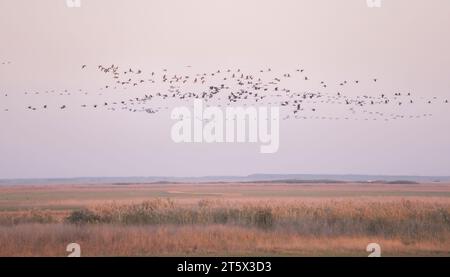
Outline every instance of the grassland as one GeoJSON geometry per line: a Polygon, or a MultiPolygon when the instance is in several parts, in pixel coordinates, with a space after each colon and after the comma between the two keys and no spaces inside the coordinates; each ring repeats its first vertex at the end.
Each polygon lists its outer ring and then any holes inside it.
{"type": "Polygon", "coordinates": [[[450,256],[450,184],[150,184],[146,185],[120,185],[0,186],[0,256],[64,256],[66,245],[74,241],[82,245],[82,256],[255,256],[367,256],[365,249],[368,243],[377,242],[382,246],[382,256],[450,256]]]}

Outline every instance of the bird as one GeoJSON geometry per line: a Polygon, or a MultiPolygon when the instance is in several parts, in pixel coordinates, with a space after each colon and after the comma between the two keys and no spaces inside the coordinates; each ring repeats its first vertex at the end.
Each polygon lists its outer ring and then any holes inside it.
{"type": "MultiPolygon", "coordinates": [[[[106,81],[100,89],[103,93],[97,94],[105,99],[99,104],[84,104],[80,107],[86,108],[90,106],[96,109],[102,107],[109,111],[123,110],[133,112],[143,112],[152,113],[169,107],[150,107],[154,101],[150,101],[154,97],[163,100],[177,99],[185,101],[189,99],[201,99],[209,102],[211,106],[213,101],[218,101],[217,106],[228,106],[241,103],[245,106],[262,103],[268,105],[277,104],[282,105],[283,109],[296,115],[282,118],[299,119],[350,120],[351,116],[338,117],[327,115],[301,116],[302,113],[323,111],[327,109],[319,109],[318,105],[344,105],[346,110],[354,116],[354,120],[378,120],[382,119],[391,120],[409,117],[393,113],[389,116],[375,110],[363,110],[362,107],[369,106],[373,109],[380,105],[394,109],[406,103],[413,104],[418,101],[410,99],[399,99],[403,94],[398,92],[392,93],[384,92],[379,96],[367,94],[347,95],[343,87],[351,81],[343,80],[338,83],[341,87],[340,92],[313,92],[299,91],[288,84],[288,78],[295,79],[314,80],[312,76],[296,75],[292,72],[305,72],[299,67],[295,68],[290,71],[277,72],[270,67],[256,69],[255,74],[241,69],[217,69],[207,72],[191,74],[175,74],[166,69],[162,69],[163,73],[160,75],[154,71],[149,72],[147,77],[144,69],[135,69],[119,70],[119,66],[113,65],[98,65],[98,72],[109,75],[111,82],[106,81]],[[113,89],[118,92],[130,90],[139,94],[138,88],[147,91],[145,95],[135,95],[129,101],[124,99],[112,101],[105,92],[113,89]],[[158,86],[159,91],[152,92],[151,84],[161,85],[163,90],[158,86]],[[374,116],[375,118],[364,117],[359,119],[357,114],[365,114],[374,116]],[[132,77],[138,74],[142,76],[138,79],[132,77]],[[227,103],[220,103],[220,101],[227,101],[227,103]]],[[[56,95],[64,97],[75,95],[68,89],[58,92],[49,89],[45,91],[45,95],[56,95]]],[[[329,88],[328,81],[321,79],[319,89],[329,88]]],[[[77,95],[89,95],[88,91],[79,89],[77,95]]],[[[44,95],[37,90],[34,94],[25,92],[26,95],[44,95]]],[[[438,102],[437,97],[432,97],[427,103],[438,102]]],[[[372,82],[379,82],[378,78],[371,77],[372,82]]],[[[353,79],[356,84],[362,84],[361,80],[353,79]]],[[[35,107],[30,106],[29,110],[36,110],[35,107]]],[[[83,65],[80,69],[86,69],[87,65],[83,65]]],[[[444,103],[448,103],[448,99],[443,98],[444,103]]],[[[403,93],[407,95],[411,97],[411,93],[403,93]]],[[[65,104],[61,109],[67,109],[65,104]]],[[[49,108],[45,104],[44,109],[49,108]]]]}

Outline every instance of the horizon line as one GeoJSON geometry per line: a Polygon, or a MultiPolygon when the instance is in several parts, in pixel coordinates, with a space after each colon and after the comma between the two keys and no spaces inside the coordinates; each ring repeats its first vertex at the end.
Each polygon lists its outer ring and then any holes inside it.
{"type": "Polygon", "coordinates": [[[194,179],[217,178],[242,178],[261,177],[300,176],[313,176],[317,177],[324,176],[345,177],[343,176],[352,177],[398,177],[421,178],[450,178],[450,175],[426,175],[404,174],[363,174],[357,173],[345,174],[341,174],[326,173],[322,174],[312,173],[254,173],[246,175],[206,175],[184,176],[155,175],[127,176],[82,176],[60,177],[16,177],[4,178],[0,177],[0,181],[8,181],[35,180],[65,180],[88,179],[124,179],[141,178],[180,179],[194,179]]]}

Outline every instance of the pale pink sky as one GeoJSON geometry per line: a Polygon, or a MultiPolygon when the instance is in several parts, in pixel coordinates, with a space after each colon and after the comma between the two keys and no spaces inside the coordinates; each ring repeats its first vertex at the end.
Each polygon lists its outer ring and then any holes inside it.
{"type": "MultiPolygon", "coordinates": [[[[140,176],[161,175],[182,176],[205,175],[242,175],[256,173],[402,174],[421,175],[450,175],[450,113],[448,105],[432,105],[433,118],[406,121],[368,122],[286,121],[281,123],[280,151],[276,154],[264,155],[259,153],[259,144],[174,144],[170,138],[171,121],[168,113],[151,116],[146,114],[70,111],[63,113],[56,111],[31,113],[22,108],[32,101],[41,101],[22,95],[24,91],[55,89],[95,89],[104,83],[96,74],[80,74],[80,65],[116,64],[125,67],[139,67],[149,71],[167,68],[173,71],[184,71],[187,64],[202,70],[231,67],[253,70],[270,66],[281,71],[302,66],[310,76],[330,81],[379,78],[381,90],[387,93],[398,91],[412,91],[415,97],[431,97],[450,98],[450,0],[384,0],[381,8],[368,8],[365,0],[229,0],[225,1],[213,0],[81,0],[82,8],[68,9],[64,0],[0,0],[0,97],[7,92],[9,98],[0,98],[0,178],[103,176],[140,176]],[[2,112],[4,106],[13,107],[9,113],[2,112]],[[11,61],[11,65],[1,65],[1,61],[11,61]]],[[[361,86],[360,93],[376,93],[373,88],[361,86]]],[[[430,107],[416,105],[417,113],[430,107]]],[[[61,103],[61,98],[49,99],[50,103],[61,103]]]]}

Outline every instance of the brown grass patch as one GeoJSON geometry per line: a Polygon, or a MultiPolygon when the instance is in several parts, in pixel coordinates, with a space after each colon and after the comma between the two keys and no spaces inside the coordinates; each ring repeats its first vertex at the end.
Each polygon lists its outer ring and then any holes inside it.
{"type": "Polygon", "coordinates": [[[450,256],[450,201],[448,185],[317,185],[264,185],[243,184],[239,185],[160,185],[104,186],[6,187],[0,188],[0,256],[65,256],[65,246],[72,242],[81,243],[83,256],[190,256],[207,255],[220,256],[260,255],[264,256],[285,255],[308,256],[366,256],[365,248],[369,242],[381,243],[383,256],[450,256]]]}
{"type": "Polygon", "coordinates": [[[204,226],[141,226],[87,225],[81,226],[62,224],[27,224],[15,226],[0,227],[0,256],[65,256],[69,254],[65,252],[67,244],[74,242],[80,243],[82,256],[359,256],[363,257],[368,255],[364,248],[371,242],[377,242],[382,246],[382,256],[450,256],[450,242],[426,241],[407,243],[400,240],[382,238],[371,236],[343,237],[320,237],[304,236],[284,230],[276,230],[266,231],[258,229],[233,226],[214,225],[204,226]]]}

